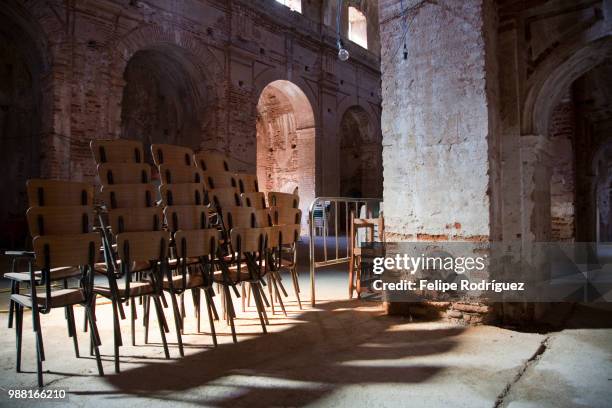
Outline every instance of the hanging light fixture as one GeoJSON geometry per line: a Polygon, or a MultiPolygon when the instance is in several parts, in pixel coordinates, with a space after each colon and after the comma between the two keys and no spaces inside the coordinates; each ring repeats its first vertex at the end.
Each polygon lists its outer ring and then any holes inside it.
{"type": "Polygon", "coordinates": [[[347,61],[349,59],[350,55],[349,51],[345,48],[343,43],[341,39],[340,30],[341,21],[342,7],[342,0],[338,0],[336,14],[337,12],[337,38],[338,56],[339,60],[343,61],[347,61]]]}

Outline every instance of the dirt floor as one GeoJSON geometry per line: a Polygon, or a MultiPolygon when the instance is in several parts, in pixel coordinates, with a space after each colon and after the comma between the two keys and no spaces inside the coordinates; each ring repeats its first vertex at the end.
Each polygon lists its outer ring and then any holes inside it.
{"type": "MultiPolygon", "coordinates": [[[[346,271],[332,268],[319,274],[317,283],[318,305],[313,309],[306,300],[301,311],[291,291],[287,301],[288,317],[278,312],[270,317],[269,334],[263,335],[252,306],[244,314],[236,301],[239,344],[233,344],[226,322],[218,322],[219,346],[213,349],[208,325],[203,319],[202,332],[197,334],[190,296],[186,297],[185,357],[179,358],[173,324],[169,322],[170,361],[165,359],[154,317],[149,345],[143,343],[144,330],[140,319],[136,327],[137,346],[131,346],[129,320],[121,322],[125,346],[121,347],[121,374],[114,373],[112,355],[112,319],[110,305],[100,302],[97,307],[105,377],[98,377],[95,361],[89,354],[89,337],[82,331],[83,317],[82,308],[76,309],[81,358],[75,357],[72,341],[68,338],[63,309],[42,317],[46,354],[44,381],[48,388],[68,390],[67,401],[44,403],[52,405],[88,407],[210,406],[221,407],[298,406],[499,407],[609,407],[612,399],[612,334],[610,314],[600,310],[578,307],[564,330],[544,334],[519,332],[492,326],[464,327],[438,322],[412,322],[407,318],[385,316],[379,303],[346,299],[346,271]]],[[[37,402],[9,400],[8,389],[30,388],[36,386],[34,341],[30,313],[24,313],[23,373],[15,373],[15,334],[7,326],[7,313],[0,313],[0,406],[32,406],[37,402]]],[[[307,274],[301,273],[302,298],[309,299],[307,274]]],[[[7,305],[5,293],[1,303],[7,305]]],[[[138,306],[139,319],[143,312],[138,306]]]]}

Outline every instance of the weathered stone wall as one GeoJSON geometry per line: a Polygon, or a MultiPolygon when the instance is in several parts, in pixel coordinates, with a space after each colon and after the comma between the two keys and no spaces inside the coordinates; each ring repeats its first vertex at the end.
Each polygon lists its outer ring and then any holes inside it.
{"type": "Polygon", "coordinates": [[[490,17],[482,0],[471,0],[460,3],[444,1],[435,3],[410,1],[404,2],[410,10],[406,37],[408,54],[403,58],[403,25],[398,1],[384,1],[380,3],[381,27],[381,42],[388,45],[382,48],[383,111],[382,118],[384,177],[384,200],[387,231],[394,237],[408,239],[465,239],[488,240],[491,232],[490,144],[492,121],[488,108],[491,96],[487,88],[486,76],[490,68],[486,53],[495,51],[485,39],[483,28],[490,17]]]}

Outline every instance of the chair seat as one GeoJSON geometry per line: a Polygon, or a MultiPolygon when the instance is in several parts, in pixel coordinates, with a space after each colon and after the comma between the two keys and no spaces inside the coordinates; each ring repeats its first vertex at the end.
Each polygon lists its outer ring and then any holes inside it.
{"type": "MultiPolygon", "coordinates": [[[[186,284],[183,288],[183,282],[182,275],[177,275],[172,277],[172,284],[175,289],[181,289],[181,290],[194,288],[198,287],[203,286],[204,282],[203,277],[199,274],[194,274],[188,273],[186,276],[186,284]]],[[[166,279],[164,279],[163,284],[163,288],[167,290],[170,289],[170,282],[166,279]]]]}
{"type": "MultiPolygon", "coordinates": [[[[235,282],[238,281],[244,281],[250,279],[250,275],[246,264],[242,264],[240,271],[240,276],[238,276],[238,268],[236,264],[228,266],[230,280],[235,282]]],[[[219,283],[223,283],[222,271],[215,271],[213,277],[214,281],[219,283]]]]}
{"type": "MultiPolygon", "coordinates": [[[[187,258],[187,265],[191,265],[199,263],[199,259],[197,258],[187,258]]],[[[176,268],[177,266],[177,259],[173,258],[168,260],[168,263],[171,268],[176,268]]]]}
{"type": "MultiPolygon", "coordinates": [[[[118,290],[118,295],[121,297],[132,297],[145,295],[153,293],[153,286],[150,282],[142,281],[135,281],[130,283],[129,294],[127,293],[125,283],[126,282],[118,280],[117,282],[118,290]]],[[[110,299],[111,295],[111,291],[109,287],[105,286],[94,286],[94,292],[99,294],[110,299]]]]}
{"type": "Polygon", "coordinates": [[[291,260],[286,259],[282,259],[281,262],[281,267],[289,268],[293,268],[295,265],[295,263],[291,260]]]}
{"type": "MultiPolygon", "coordinates": [[[[82,289],[75,288],[73,289],[64,289],[52,291],[50,301],[50,307],[54,308],[84,303],[85,299],[84,293],[82,289]]],[[[30,295],[14,294],[10,296],[12,300],[26,307],[33,307],[30,295]]],[[[45,306],[46,293],[42,292],[43,293],[37,293],[37,302],[39,306],[45,306]]]]}
{"type": "MultiPolygon", "coordinates": [[[[150,269],[150,263],[146,261],[133,261],[132,264],[132,272],[141,272],[146,271],[150,269]]],[[[106,263],[102,262],[95,264],[94,268],[97,273],[106,274],[107,272],[107,267],[106,263]]],[[[120,268],[121,266],[121,260],[117,260],[117,267],[120,268]]]]}
{"type": "MultiPolygon", "coordinates": [[[[80,269],[77,267],[60,267],[56,268],[52,268],[50,271],[51,279],[54,280],[59,280],[76,276],[80,275],[80,269]]],[[[30,272],[10,272],[3,275],[7,279],[19,282],[30,282],[30,272]]],[[[35,271],[35,278],[37,281],[41,278],[42,272],[40,271],[35,271]]]]}

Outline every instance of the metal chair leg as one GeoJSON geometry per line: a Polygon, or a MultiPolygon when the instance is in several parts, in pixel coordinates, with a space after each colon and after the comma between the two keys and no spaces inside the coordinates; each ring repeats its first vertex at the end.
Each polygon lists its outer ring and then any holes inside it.
{"type": "Polygon", "coordinates": [[[21,373],[21,365],[22,343],[23,321],[23,306],[14,301],[16,308],[15,324],[16,326],[16,347],[17,351],[16,362],[16,371],[21,373]]]}
{"type": "Polygon", "coordinates": [[[208,299],[210,299],[210,304],[213,314],[214,319],[215,321],[219,321],[219,314],[218,314],[215,302],[213,300],[214,295],[215,297],[215,293],[213,288],[209,288],[204,290],[208,293],[208,299]]]}
{"type": "Polygon", "coordinates": [[[136,313],[136,305],[135,300],[133,297],[130,301],[131,322],[131,334],[132,346],[136,346],[135,328],[135,324],[137,316],[136,313]]]}
{"type": "Polygon", "coordinates": [[[40,330],[40,323],[37,308],[35,304],[32,310],[33,318],[33,326],[36,336],[36,349],[37,371],[37,382],[39,387],[43,387],[43,382],[42,363],[44,359],[44,349],[42,341],[42,334],[40,330]]]}
{"type": "MultiPolygon", "coordinates": [[[[75,322],[73,305],[67,307],[68,317],[68,323],[70,336],[71,338],[72,336],[75,353],[75,355],[78,359],[80,357],[79,352],[79,348],[77,334],[76,326],[75,322]]],[[[87,320],[87,315],[86,318],[87,320]]]]}
{"type": "MultiPolygon", "coordinates": [[[[13,328],[13,326],[14,314],[18,304],[11,299],[9,301],[9,311],[8,324],[8,328],[13,328]]],[[[15,289],[16,281],[11,281],[11,295],[16,294],[15,289]]]]}
{"type": "Polygon", "coordinates": [[[176,333],[180,356],[183,357],[184,353],[181,332],[181,323],[182,319],[176,297],[175,293],[168,293],[171,299],[174,318],[175,323],[176,333]]]}
{"type": "Polygon", "coordinates": [[[267,333],[266,325],[265,320],[263,316],[263,305],[261,300],[260,293],[259,285],[256,283],[251,283],[251,289],[253,293],[253,297],[255,302],[258,315],[262,329],[263,333],[267,333]]]}
{"type": "Polygon", "coordinates": [[[113,315],[114,347],[114,358],[115,372],[118,373],[120,372],[119,349],[122,342],[120,328],[118,312],[118,307],[119,302],[112,300],[113,315]]]}
{"type": "Polygon", "coordinates": [[[214,324],[213,313],[212,313],[214,306],[214,304],[210,295],[206,289],[204,290],[205,296],[206,304],[209,321],[210,328],[214,346],[217,347],[217,341],[216,332],[214,324]]]}
{"type": "Polygon", "coordinates": [[[288,316],[283,302],[282,299],[281,293],[279,291],[278,283],[280,283],[279,281],[277,284],[277,280],[273,275],[271,281],[277,296],[277,299],[280,305],[281,309],[286,317],[288,316]]]}
{"type": "Polygon", "coordinates": [[[302,310],[302,306],[300,297],[299,293],[300,293],[299,287],[298,278],[297,274],[295,273],[295,269],[292,268],[290,271],[292,278],[294,289],[295,294],[298,304],[300,310],[302,310]]]}
{"type": "Polygon", "coordinates": [[[229,322],[231,330],[233,342],[237,344],[237,339],[234,321],[235,314],[233,308],[233,304],[232,302],[229,288],[225,285],[223,286],[224,300],[224,304],[226,312],[229,322]]]}
{"type": "Polygon", "coordinates": [[[88,318],[90,329],[90,340],[93,347],[96,358],[96,361],[99,375],[104,377],[104,373],[101,360],[100,354],[99,352],[98,339],[96,339],[96,334],[98,331],[96,322],[91,309],[89,306],[86,306],[86,313],[88,314],[88,318]]]}
{"type": "Polygon", "coordinates": [[[166,339],[164,327],[164,321],[165,321],[162,307],[160,299],[158,296],[153,296],[153,300],[156,310],[161,339],[163,344],[165,356],[168,360],[170,358],[169,351],[166,339]]]}
{"type": "Polygon", "coordinates": [[[244,282],[240,285],[241,287],[241,301],[242,311],[243,313],[246,312],[246,288],[246,283],[244,282]]]}
{"type": "Polygon", "coordinates": [[[143,318],[145,330],[144,339],[144,343],[148,345],[149,324],[149,318],[151,305],[150,304],[150,296],[146,296],[145,300],[144,301],[144,309],[145,309],[143,318]]]}

